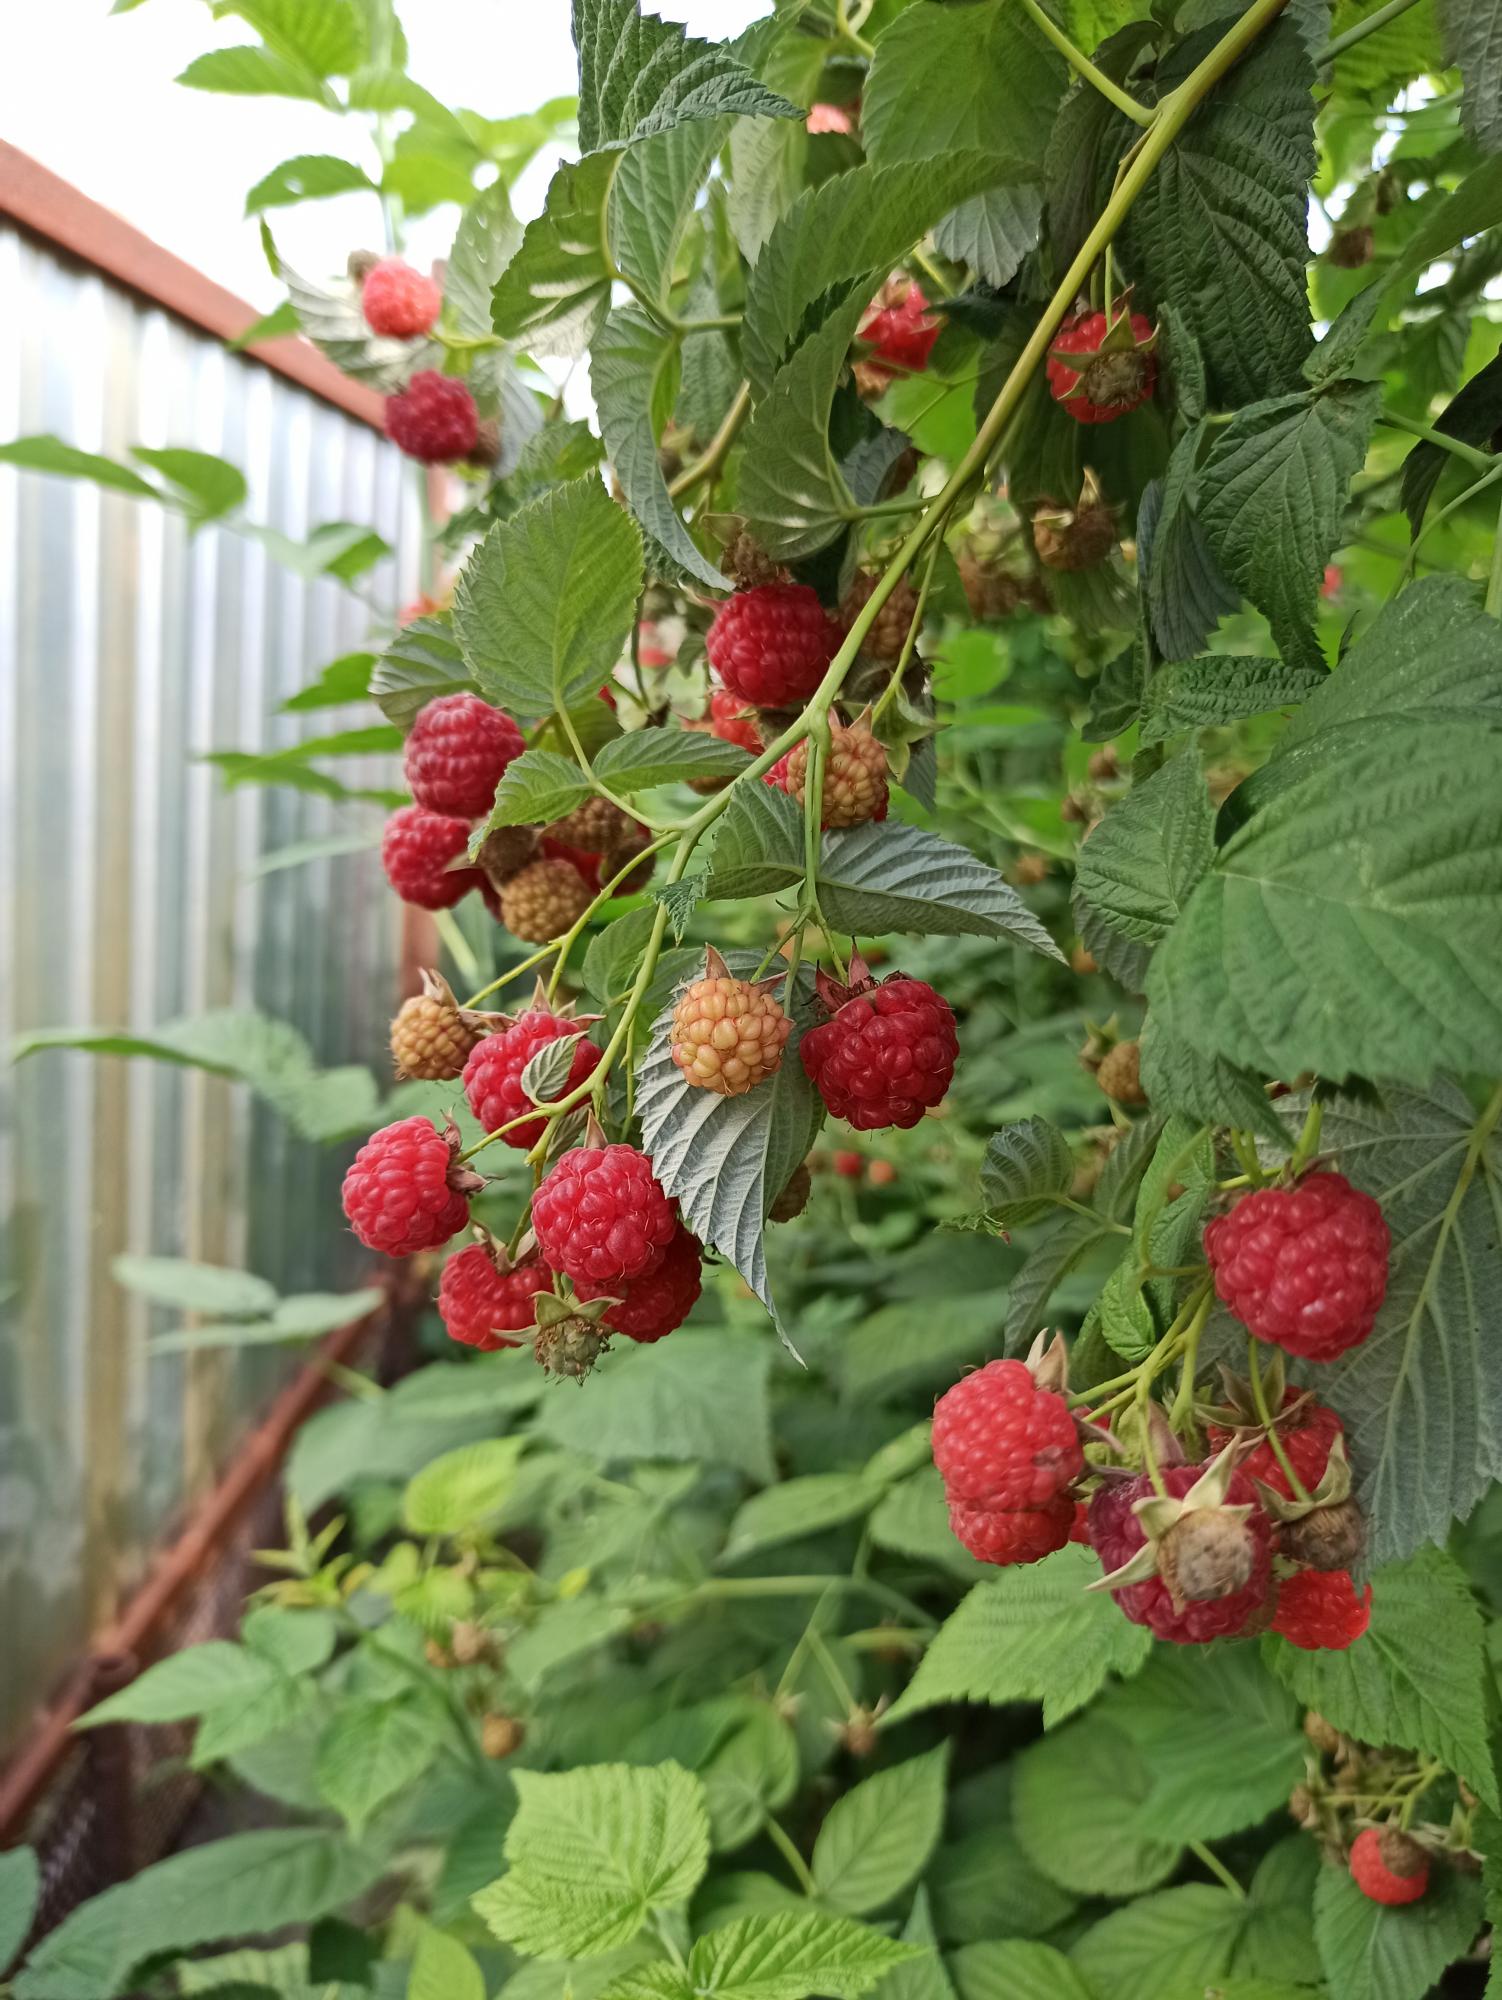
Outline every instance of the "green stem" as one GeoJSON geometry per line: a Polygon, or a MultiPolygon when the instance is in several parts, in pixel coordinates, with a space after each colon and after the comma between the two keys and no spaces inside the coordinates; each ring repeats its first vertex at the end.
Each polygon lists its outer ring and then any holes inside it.
{"type": "Polygon", "coordinates": [[[1246,1892],[1231,1872],[1205,1844],[1195,1841],[1186,1842],[1188,1849],[1213,1876],[1242,1902],[1246,1902],[1246,1892]]]}
{"type": "Polygon", "coordinates": [[[1264,1429],[1275,1458],[1290,1486],[1292,1497],[1300,1501],[1308,1501],[1310,1497],[1293,1465],[1279,1436],[1274,1414],[1269,1407],[1262,1375],[1256,1337],[1248,1336],[1248,1375],[1257,1416],[1264,1429]]]}
{"type": "Polygon", "coordinates": [[[1316,59],[1318,66],[1322,68],[1333,62],[1339,55],[1399,17],[1416,4],[1418,0],[1387,0],[1387,4],[1381,6],[1363,20],[1329,42],[1316,59]]]}
{"type": "Polygon", "coordinates": [[[1289,1172],[1294,1175],[1301,1173],[1318,1150],[1322,1128],[1323,1102],[1317,1098],[1312,1101],[1303,1127],[1288,1164],[1289,1172]]]}
{"type": "Polygon", "coordinates": [[[1502,511],[1499,516],[1494,542],[1485,606],[1487,613],[1495,617],[1502,617],[1502,511]]]}
{"type": "Polygon", "coordinates": [[[668,488],[673,499],[678,499],[714,476],[723,462],[750,409],[751,395],[749,383],[742,383],[715,435],[701,457],[677,475],[668,488]]]}
{"type": "Polygon", "coordinates": [[[1035,25],[1053,45],[1080,77],[1091,85],[1113,105],[1140,126],[1149,127],[1157,113],[1141,103],[1099,70],[1053,21],[1036,0],[1020,0],[1023,8],[1035,25]]]}
{"type": "Polygon", "coordinates": [[[1480,450],[1427,424],[1384,410],[1378,420],[1388,428],[1395,429],[1445,451],[1462,460],[1474,469],[1483,471],[1496,465],[1495,455],[1480,450]]]}
{"type": "Polygon", "coordinates": [[[1403,565],[1400,581],[1406,582],[1416,569],[1420,548],[1427,537],[1480,494],[1502,479],[1502,458],[1490,461],[1490,469],[1437,512],[1429,515],[1419,533],[1414,539],[1403,565]]]}
{"type": "Polygon", "coordinates": [[[894,699],[912,659],[935,574],[938,556],[943,544],[941,526],[934,536],[916,600],[913,614],[900,654],[886,686],[872,711],[871,726],[873,731],[894,699]]]}
{"type": "Polygon", "coordinates": [[[769,1815],[765,1825],[765,1830],[787,1864],[805,1895],[812,1897],[815,1893],[815,1884],[811,1871],[789,1835],[776,1819],[769,1815]]]}
{"type": "MultiPolygon", "coordinates": [[[[849,9],[849,0],[836,0],[836,26],[839,36],[868,61],[875,53],[873,45],[860,34],[857,27],[852,21],[849,9]]],[[[863,10],[860,18],[863,22],[867,10],[863,10]]]]}
{"type": "Polygon", "coordinates": [[[655,832],[667,835],[678,831],[680,822],[659,821],[614,792],[597,776],[568,709],[561,706],[553,712],[577,762],[594,791],[614,805],[629,818],[635,818],[655,832]]]}
{"type": "Polygon", "coordinates": [[[1198,1348],[1213,1300],[1213,1294],[1206,1288],[1182,1339],[1182,1370],[1178,1388],[1169,1415],[1170,1428],[1177,1430],[1192,1419],[1198,1348]]]}

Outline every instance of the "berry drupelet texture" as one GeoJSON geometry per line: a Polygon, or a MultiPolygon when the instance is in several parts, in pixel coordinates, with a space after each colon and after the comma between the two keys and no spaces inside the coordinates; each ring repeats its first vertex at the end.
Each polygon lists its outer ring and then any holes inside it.
{"type": "Polygon", "coordinates": [[[839,635],[812,588],[798,583],[770,583],[736,593],[719,607],[706,637],[707,656],[724,689],[740,701],[756,707],[779,708],[801,705],[816,690],[838,647],[839,635]]]}
{"type": "Polygon", "coordinates": [[[343,1209],[357,1238],[367,1247],[396,1258],[435,1248],[449,1241],[468,1222],[467,1190],[480,1179],[456,1167],[456,1142],[436,1131],[427,1118],[417,1115],[382,1129],[363,1144],[346,1174],[343,1186],[343,1209]]]}
{"type": "Polygon", "coordinates": [[[601,1287],[605,1291],[655,1271],[661,1265],[679,1226],[676,1209],[657,1181],[649,1158],[629,1145],[584,1146],[565,1153],[540,1186],[533,1202],[532,1221],[541,1254],[554,1269],[564,1272],[575,1283],[601,1287]]]}
{"type": "Polygon", "coordinates": [[[910,1128],[947,1093],[959,1052],[953,1014],[947,1002],[926,983],[898,974],[844,1002],[827,1023],[805,1032],[799,1048],[805,1069],[829,1112],[862,1131],[891,1127],[910,1128]]]}
{"type": "Polygon", "coordinates": [[[1306,1650],[1345,1650],[1366,1633],[1370,1621],[1372,1586],[1358,1592],[1347,1570],[1299,1570],[1279,1585],[1277,1605],[1271,1629],[1296,1647],[1306,1650]]]}
{"type": "MultiPolygon", "coordinates": [[[[1073,1416],[1062,1394],[1039,1388],[1027,1366],[1019,1360],[997,1360],[960,1379],[938,1400],[933,1417],[932,1452],[951,1503],[991,1510],[1040,1509],[1050,1504],[1084,1473],[1085,1463],[1073,1416]]],[[[1073,1521],[1072,1502],[1066,1526],[1073,1521]]]]}
{"type": "Polygon", "coordinates": [[[438,319],[443,301],[437,282],[395,257],[376,261],[363,280],[361,300],[366,323],[375,334],[407,340],[428,332],[438,319]]]}
{"type": "Polygon", "coordinates": [[[1308,1174],[1290,1188],[1262,1188],[1245,1195],[1228,1213],[1208,1223],[1203,1241],[1219,1298],[1256,1337],[1309,1360],[1330,1361],[1367,1338],[1386,1293],[1390,1235],[1379,1205],[1338,1173],[1320,1171],[1308,1174]]]}
{"type": "MultiPolygon", "coordinates": [[[[1159,1639],[1178,1644],[1194,1644],[1243,1634],[1259,1622],[1269,1600],[1271,1584],[1272,1523],[1256,1503],[1255,1489],[1242,1473],[1232,1474],[1227,1495],[1229,1505],[1252,1507],[1244,1523],[1251,1539],[1248,1581],[1239,1589],[1213,1599],[1175,1601],[1170,1585],[1161,1574],[1117,1588],[1112,1594],[1130,1622],[1148,1627],[1159,1639]]],[[[1091,1542],[1108,1574],[1126,1565],[1147,1544],[1147,1532],[1133,1510],[1136,1501],[1153,1498],[1156,1489],[1146,1474],[1101,1488],[1090,1504],[1089,1527],[1091,1542]]],[[[1168,1496],[1180,1499],[1197,1484],[1206,1467],[1194,1465],[1164,1468],[1162,1478],[1168,1496]]]]}
{"type": "Polygon", "coordinates": [[[447,463],[461,460],[475,449],[479,436],[479,418],[471,391],[463,382],[428,369],[415,373],[404,391],[386,398],[385,423],[387,435],[404,453],[426,464],[447,463]]]}
{"type": "Polygon", "coordinates": [[[428,701],[415,717],[404,748],[404,772],[416,803],[434,812],[470,821],[489,815],[497,786],[510,763],[526,749],[523,735],[511,717],[474,694],[460,692],[428,701]]]}
{"type": "Polygon", "coordinates": [[[598,1285],[586,1280],[575,1283],[577,1296],[585,1303],[606,1296],[617,1295],[620,1301],[605,1312],[603,1327],[643,1344],[658,1341],[685,1322],[701,1293],[702,1253],[697,1239],[680,1224],[659,1266],[644,1276],[615,1285],[598,1285]]]}
{"type": "Polygon", "coordinates": [[[470,889],[484,887],[485,879],[479,870],[459,865],[468,850],[469,826],[464,820],[430,811],[419,804],[398,809],[388,819],[383,835],[381,854],[384,870],[393,889],[402,900],[431,911],[453,907],[470,889]]]}
{"type": "MultiPolygon", "coordinates": [[[[531,1058],[554,1041],[581,1032],[579,1023],[544,1009],[532,1009],[518,1016],[506,1030],[483,1038],[474,1048],[463,1070],[463,1085],[470,1110],[484,1131],[491,1134],[525,1115],[531,1104],[522,1087],[521,1078],[531,1058]]],[[[601,1060],[601,1049],[584,1037],[575,1042],[567,1078],[558,1091],[560,1096],[586,1081],[601,1060]]],[[[527,1120],[504,1134],[502,1144],[527,1152],[543,1135],[545,1121],[540,1117],[527,1120]]]]}
{"type": "Polygon", "coordinates": [[[514,1336],[532,1327],[535,1318],[534,1295],[551,1287],[554,1273],[537,1257],[503,1272],[485,1246],[476,1244],[453,1256],[444,1264],[437,1301],[439,1314],[451,1339],[486,1352],[522,1344],[514,1336]]]}

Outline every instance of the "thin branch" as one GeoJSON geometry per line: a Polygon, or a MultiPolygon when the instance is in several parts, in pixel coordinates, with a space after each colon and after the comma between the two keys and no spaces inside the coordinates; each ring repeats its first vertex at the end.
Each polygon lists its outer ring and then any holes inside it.
{"type": "Polygon", "coordinates": [[[1035,25],[1055,47],[1074,71],[1136,124],[1146,127],[1153,123],[1157,113],[1144,105],[1103,73],[1068,37],[1052,20],[1036,0],[1020,0],[1023,8],[1035,25]]]}

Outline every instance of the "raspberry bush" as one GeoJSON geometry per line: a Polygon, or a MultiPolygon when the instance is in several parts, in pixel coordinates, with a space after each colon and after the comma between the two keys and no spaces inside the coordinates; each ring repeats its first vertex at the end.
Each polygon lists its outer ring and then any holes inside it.
{"type": "MultiPolygon", "coordinates": [[[[206,1942],[319,1921],[388,1879],[369,1990],[485,1996],[513,1978],[614,2000],[1038,1992],[1075,2000],[1410,2000],[1483,1991],[1502,1894],[1495,1699],[1502,1521],[1502,1195],[1502,383],[1495,296],[1502,244],[1494,2],[897,0],[776,9],[735,43],[703,43],[624,0],[574,0],[578,146],[524,226],[509,208],[516,130],[438,105],[407,79],[389,9],[293,0],[264,49],[374,129],[392,221],[429,162],[476,182],[439,273],[358,252],[341,280],[280,272],[303,332],[384,397],[390,438],[448,483],[419,605],[308,689],[307,707],[369,695],[383,721],[322,753],[390,756],[382,863],[431,973],[392,1021],[396,1078],[216,1063],[180,1028],[154,1046],[247,1077],[306,1137],[359,1141],[343,1187],[349,1229],[436,1301],[421,1369],[319,1413],[294,1454],[288,1547],[232,1658],[156,1666],[98,1717],[199,1718],[196,1755],[278,1798],[314,1855],[273,1909],[185,1917],[177,1878],[140,1878],[140,1959],[94,1975],[86,1910],[39,1948],[16,2000],[105,2000],[206,1942]],[[561,385],[587,359],[589,414],[568,415],[561,385]]],[[[293,1965],[226,1961],[225,1987],[341,1981],[315,1929],[293,1965]]],[[[274,1311],[213,1337],[277,1338],[274,1311]]]]}

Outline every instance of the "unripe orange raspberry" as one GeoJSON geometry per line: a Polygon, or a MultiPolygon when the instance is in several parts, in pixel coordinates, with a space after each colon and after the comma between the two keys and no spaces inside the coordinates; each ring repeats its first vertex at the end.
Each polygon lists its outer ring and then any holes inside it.
{"type": "Polygon", "coordinates": [[[720,954],[711,947],[706,952],[706,975],[686,988],[676,1004],[672,1029],[672,1058],[688,1083],[726,1097],[746,1094],[777,1071],[792,1024],[771,987],[781,978],[759,984],[734,977],[720,954]]]}
{"type": "MultiPolygon", "coordinates": [[[[917,597],[909,580],[904,576],[898,582],[882,607],[863,642],[862,650],[873,659],[885,662],[895,662],[900,658],[917,609],[917,597]]],[[[840,619],[847,633],[880,580],[875,573],[857,573],[840,604],[840,619]]]]}
{"type": "Polygon", "coordinates": [[[499,897],[501,922],[519,940],[541,944],[553,941],[574,924],[593,900],[592,890],[569,861],[545,858],[530,863],[504,883],[499,897]]]}
{"type": "Polygon", "coordinates": [[[484,1717],[481,1730],[482,1753],[489,1759],[500,1760],[512,1755],[522,1744],[525,1732],[522,1723],[515,1718],[504,1714],[489,1714],[484,1717]]]}
{"type": "Polygon", "coordinates": [[[1096,1080],[1105,1095],[1123,1106],[1141,1107],[1149,1101],[1140,1079],[1140,1046],[1135,1040],[1117,1042],[1103,1057],[1096,1072],[1096,1080]]]}
{"type": "Polygon", "coordinates": [[[430,1081],[449,1080],[459,1075],[480,1034],[466,1022],[447,982],[435,972],[422,972],[423,992],[405,1001],[391,1025],[390,1045],[398,1077],[430,1081]]]}
{"type": "MultiPolygon", "coordinates": [[[[888,807],[887,759],[885,750],[863,717],[848,726],[831,717],[831,742],[826,760],[820,825],[826,829],[838,829],[886,819],[888,807]]],[[[805,798],[810,745],[805,738],[766,774],[766,782],[785,791],[801,805],[805,798]]]]}

